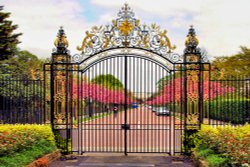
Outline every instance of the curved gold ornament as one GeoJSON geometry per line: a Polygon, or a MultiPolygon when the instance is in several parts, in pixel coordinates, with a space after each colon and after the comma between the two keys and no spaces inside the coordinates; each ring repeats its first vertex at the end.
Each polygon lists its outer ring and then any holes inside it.
{"type": "Polygon", "coordinates": [[[85,46],[92,47],[92,37],[96,34],[92,33],[89,33],[89,31],[87,31],[85,32],[86,36],[83,41],[82,44],[82,45],[80,48],[78,45],[77,50],[81,51],[85,50],[83,49],[87,47],[85,46]]]}
{"type": "Polygon", "coordinates": [[[171,43],[169,39],[166,34],[167,34],[167,31],[165,30],[159,33],[160,37],[160,42],[161,46],[163,46],[167,47],[171,50],[173,50],[177,47],[175,45],[171,46],[171,43]]]}

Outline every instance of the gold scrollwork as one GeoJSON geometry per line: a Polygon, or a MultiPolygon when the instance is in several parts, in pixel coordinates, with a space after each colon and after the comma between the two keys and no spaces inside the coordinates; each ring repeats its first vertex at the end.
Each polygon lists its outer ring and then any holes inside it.
{"type": "Polygon", "coordinates": [[[159,33],[160,39],[160,45],[163,46],[167,47],[171,50],[173,50],[177,47],[174,45],[172,47],[169,39],[167,36],[167,31],[165,30],[159,33]]]}
{"type": "Polygon", "coordinates": [[[197,82],[199,80],[199,76],[198,76],[200,71],[198,70],[188,70],[187,73],[187,78],[188,80],[197,82]]]}
{"type": "Polygon", "coordinates": [[[86,34],[81,46],[76,48],[88,57],[104,49],[114,48],[128,46],[142,48],[155,52],[167,55],[169,51],[174,50],[177,46],[172,46],[170,41],[167,35],[167,30],[160,30],[160,26],[153,24],[149,26],[145,25],[140,26],[140,20],[134,18],[134,14],[130,7],[126,3],[125,5],[118,14],[118,19],[112,20],[112,24],[102,27],[94,26],[90,32],[86,30],[86,34]]]}
{"type": "Polygon", "coordinates": [[[82,51],[88,46],[88,47],[92,47],[92,38],[95,34],[94,33],[90,33],[89,31],[84,32],[86,33],[86,37],[84,39],[82,43],[82,46],[81,47],[77,47],[77,50],[82,51]]]}

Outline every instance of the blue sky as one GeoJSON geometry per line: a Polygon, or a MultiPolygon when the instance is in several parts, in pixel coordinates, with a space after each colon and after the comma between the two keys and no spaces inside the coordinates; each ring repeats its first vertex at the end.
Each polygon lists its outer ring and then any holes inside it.
{"type": "Polygon", "coordinates": [[[142,24],[148,24],[155,23],[161,26],[162,29],[168,30],[168,34],[171,42],[177,46],[176,52],[182,54],[184,47],[184,43],[188,29],[191,24],[195,27],[201,47],[206,49],[211,57],[235,54],[239,51],[239,46],[241,45],[250,47],[250,12],[249,8],[250,4],[250,0],[176,0],[172,1],[162,0],[115,0],[113,1],[107,0],[26,0],[1,0],[0,4],[5,6],[5,10],[12,13],[11,18],[15,24],[19,25],[17,32],[22,32],[23,36],[19,39],[23,42],[19,45],[23,49],[29,50],[40,57],[50,57],[53,46],[53,42],[59,27],[63,26],[66,32],[70,44],[69,48],[72,53],[78,53],[75,47],[80,46],[86,31],[95,25],[105,25],[111,23],[112,19],[116,18],[118,12],[126,1],[134,11],[136,18],[140,19],[142,24]]]}

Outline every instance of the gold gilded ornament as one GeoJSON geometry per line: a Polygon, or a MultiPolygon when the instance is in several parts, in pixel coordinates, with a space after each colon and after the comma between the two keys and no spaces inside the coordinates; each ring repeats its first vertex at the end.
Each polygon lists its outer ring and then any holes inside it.
{"type": "Polygon", "coordinates": [[[128,36],[128,34],[133,30],[133,26],[127,19],[118,27],[122,34],[126,36],[128,36]]]}

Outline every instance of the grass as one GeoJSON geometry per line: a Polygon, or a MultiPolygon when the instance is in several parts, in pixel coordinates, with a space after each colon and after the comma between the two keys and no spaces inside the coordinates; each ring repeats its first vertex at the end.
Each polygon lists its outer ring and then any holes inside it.
{"type": "Polygon", "coordinates": [[[195,157],[199,159],[204,160],[208,166],[209,167],[226,167],[230,166],[228,164],[228,159],[224,157],[222,157],[222,156],[215,153],[214,152],[214,151],[208,148],[204,145],[201,144],[196,150],[195,148],[195,157]]]}
{"type": "Polygon", "coordinates": [[[201,150],[196,153],[196,157],[199,158],[204,159],[209,156],[209,155],[214,154],[213,150],[209,149],[204,149],[202,150],[201,150]]]}
{"type": "Polygon", "coordinates": [[[225,167],[229,166],[227,162],[227,159],[214,154],[211,154],[207,156],[206,161],[208,165],[208,167],[225,167]]]}
{"type": "MultiPolygon", "coordinates": [[[[111,115],[113,115],[115,113],[112,111],[108,112],[107,112],[99,114],[94,115],[90,117],[85,117],[80,119],[80,122],[83,123],[89,121],[95,120],[96,119],[105,117],[111,115]]],[[[118,111],[117,114],[124,111],[125,110],[120,110],[122,111],[118,111]]],[[[77,126],[77,121],[76,124],[77,126]]]]}
{"type": "Polygon", "coordinates": [[[48,153],[52,152],[56,150],[56,148],[55,146],[50,144],[49,142],[45,140],[41,140],[39,143],[26,150],[22,150],[21,152],[14,153],[13,155],[9,156],[4,156],[0,157],[0,167],[20,167],[28,165],[30,163],[36,159],[48,153]]]}

